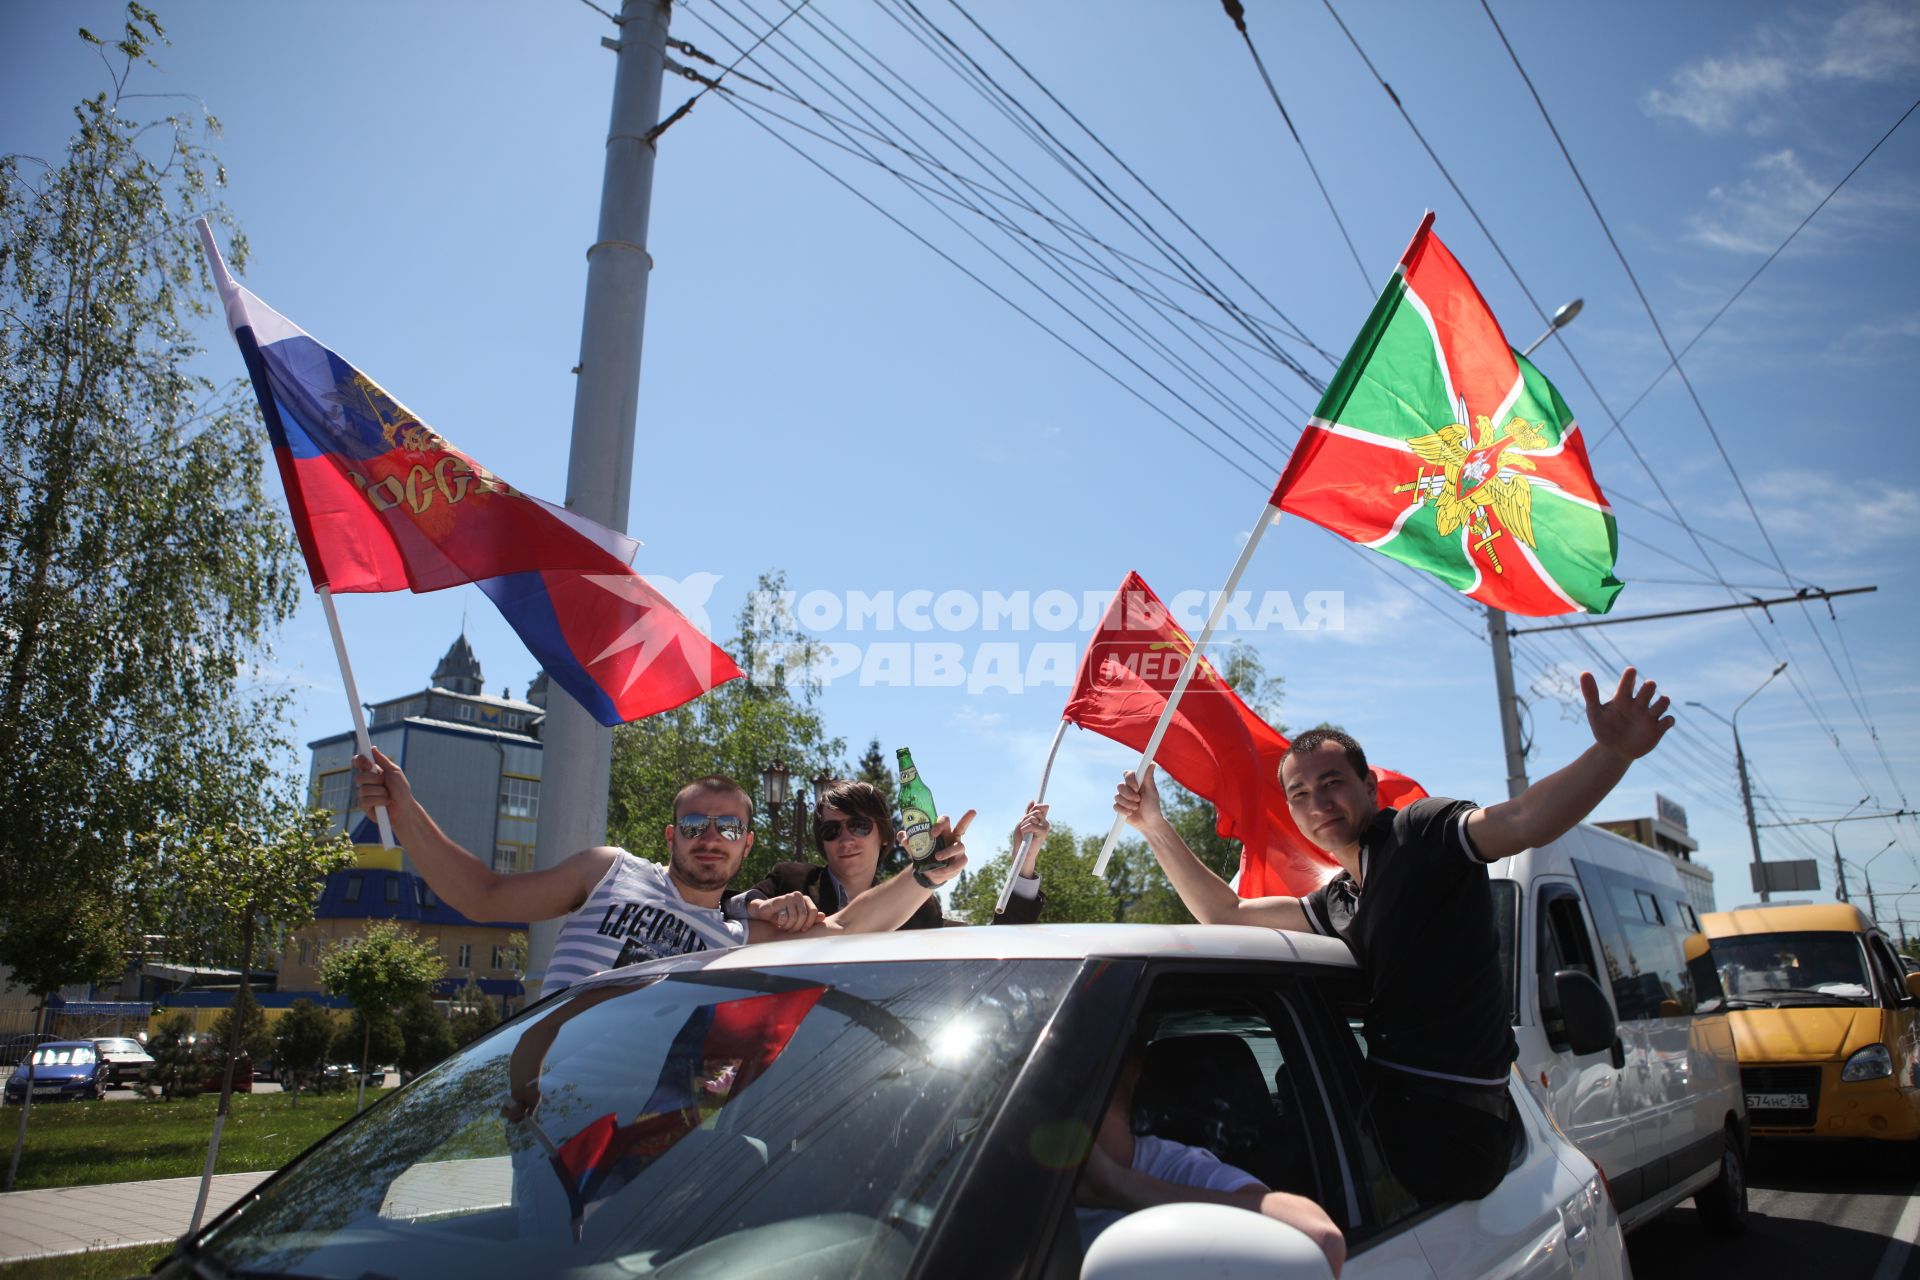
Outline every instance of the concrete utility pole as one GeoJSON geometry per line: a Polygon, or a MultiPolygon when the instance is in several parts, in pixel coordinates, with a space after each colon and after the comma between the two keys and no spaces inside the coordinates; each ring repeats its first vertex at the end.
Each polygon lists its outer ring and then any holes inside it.
{"type": "MultiPolygon", "coordinates": [[[[1516,798],[1524,792],[1528,785],[1519,714],[1519,702],[1513,678],[1511,644],[1506,612],[1487,606],[1486,613],[1496,679],[1496,686],[1507,773],[1508,798],[1516,798]]],[[[1583,300],[1576,299],[1556,310],[1547,330],[1520,354],[1527,358],[1557,331],[1578,315],[1583,306],[1583,300]]]]}
{"type": "Polygon", "coordinates": [[[1837,826],[1859,808],[1871,800],[1871,795],[1863,798],[1848,810],[1840,819],[1836,819],[1830,827],[1830,835],[1832,843],[1837,885],[1837,901],[1847,904],[1850,900],[1843,859],[1838,848],[1837,835],[1837,826]]]}
{"type": "MultiPolygon", "coordinates": [[[[655,152],[645,136],[658,120],[670,6],[667,0],[625,0],[618,19],[619,39],[601,39],[617,56],[597,237],[590,249],[567,490],[566,506],[615,530],[627,530],[645,308],[651,261],[646,245],[655,152]]],[[[550,699],[543,730],[543,780],[534,862],[536,869],[551,867],[578,850],[605,843],[610,777],[611,732],[559,690],[550,699]]],[[[549,921],[532,924],[526,983],[531,998],[543,980],[559,922],[549,921]]]]}
{"type": "Polygon", "coordinates": [[[1698,708],[1728,724],[1732,732],[1736,753],[1736,766],[1739,777],[1743,804],[1750,836],[1754,882],[1762,903],[1770,901],[1770,893],[1766,888],[1757,824],[1752,801],[1750,781],[1743,750],[1737,728],[1737,717],[1741,710],[1789,665],[1783,660],[1759,686],[1736,706],[1731,717],[1725,717],[1696,701],[1689,701],[1686,705],[1698,708]]]}

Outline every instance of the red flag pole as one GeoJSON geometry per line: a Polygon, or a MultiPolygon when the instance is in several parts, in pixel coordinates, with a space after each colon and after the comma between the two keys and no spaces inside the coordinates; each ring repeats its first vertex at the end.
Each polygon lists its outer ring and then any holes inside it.
{"type": "MultiPolygon", "coordinates": [[[[1015,880],[1033,838],[1032,834],[1028,833],[1013,854],[1009,869],[995,908],[995,915],[1004,914],[1008,904],[1015,880]]],[[[1044,799],[1052,767],[1063,740],[1065,732],[1070,722],[1063,717],[1057,730],[1047,757],[1040,783],[1032,804],[1040,804],[1044,799]]]]}
{"type": "MultiPolygon", "coordinates": [[[[1270,502],[1264,508],[1262,515],[1250,534],[1223,588],[1215,600],[1204,626],[1187,654],[1178,678],[1169,696],[1135,771],[1140,776],[1152,763],[1171,720],[1189,683],[1198,661],[1266,529],[1277,522],[1281,513],[1278,506],[1270,502]]],[[[1104,876],[1114,847],[1125,825],[1124,817],[1116,816],[1095,863],[1094,875],[1104,876]]]]}

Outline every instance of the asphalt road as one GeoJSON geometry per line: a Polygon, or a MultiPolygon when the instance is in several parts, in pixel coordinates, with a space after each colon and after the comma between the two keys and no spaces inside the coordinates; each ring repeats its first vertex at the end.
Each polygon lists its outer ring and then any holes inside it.
{"type": "Polygon", "coordinates": [[[1920,1232],[1920,1158],[1911,1152],[1865,1144],[1832,1145],[1757,1143],[1749,1169],[1751,1222],[1745,1236],[1728,1239],[1705,1231],[1690,1201],[1628,1237],[1628,1247],[1635,1279],[1726,1277],[1755,1280],[1815,1278],[1819,1280],[1920,1280],[1920,1247],[1913,1247],[1920,1232]]]}

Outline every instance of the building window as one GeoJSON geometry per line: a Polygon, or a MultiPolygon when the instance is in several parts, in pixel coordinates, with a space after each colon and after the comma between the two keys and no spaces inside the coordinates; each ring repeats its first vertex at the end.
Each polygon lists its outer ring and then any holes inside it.
{"type": "Polygon", "coordinates": [[[439,900],[432,889],[421,881],[421,901],[423,907],[432,908],[439,905],[439,900]]]}
{"type": "Polygon", "coordinates": [[[359,875],[352,875],[348,877],[344,898],[346,903],[357,903],[361,895],[363,876],[359,875]]]}
{"type": "Polygon", "coordinates": [[[457,962],[456,967],[464,969],[471,967],[471,958],[472,949],[471,944],[463,943],[457,946],[457,962]]]}
{"type": "Polygon", "coordinates": [[[341,769],[320,774],[314,784],[314,802],[317,808],[326,810],[336,816],[344,814],[351,807],[353,790],[351,769],[341,769]]]}
{"type": "Polygon", "coordinates": [[[310,965],[312,961],[312,943],[310,939],[303,938],[298,941],[298,951],[299,963],[303,966],[310,965]]]}
{"type": "Polygon", "coordinates": [[[520,775],[503,774],[500,783],[499,812],[503,817],[533,819],[538,818],[539,779],[520,775]]]}
{"type": "Polygon", "coordinates": [[[385,899],[388,904],[397,904],[400,900],[400,883],[398,878],[390,875],[385,879],[385,899]]]}
{"type": "Polygon", "coordinates": [[[491,951],[491,969],[499,970],[505,967],[505,950],[502,946],[494,945],[491,951]]]}
{"type": "Polygon", "coordinates": [[[473,708],[471,704],[463,703],[459,703],[457,710],[459,719],[465,721],[471,721],[473,718],[473,708]]]}
{"type": "Polygon", "coordinates": [[[532,869],[533,846],[525,843],[499,842],[496,846],[492,869],[499,874],[507,874],[532,869]]]}

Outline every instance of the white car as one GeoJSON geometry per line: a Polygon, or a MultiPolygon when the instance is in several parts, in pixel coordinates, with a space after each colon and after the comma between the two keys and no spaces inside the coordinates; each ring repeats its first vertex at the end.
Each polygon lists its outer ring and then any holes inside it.
{"type": "Polygon", "coordinates": [[[105,1037],[92,1040],[106,1069],[109,1082],[117,1086],[129,1081],[138,1082],[154,1064],[154,1060],[138,1040],[130,1037],[105,1037]]]}
{"type": "Polygon", "coordinates": [[[344,1125],[175,1252],[162,1276],[249,1274],[523,1277],[924,1277],[1327,1276],[1325,1256],[1293,1228],[1242,1210],[1178,1203],[1130,1215],[1083,1250],[1074,1196],[1082,1162],[1131,1044],[1146,1043],[1133,1129],[1207,1148],[1275,1188],[1313,1196],[1343,1228],[1349,1246],[1345,1277],[1625,1277],[1627,1266],[1617,1217],[1597,1168],[1561,1135],[1516,1080],[1512,1167],[1501,1186],[1479,1202],[1418,1203],[1386,1170],[1360,1096],[1362,1057],[1351,1019],[1365,988],[1345,946],[1334,940],[1244,927],[1026,926],[805,940],[706,953],[610,972],[532,1007],[344,1125]]]}

